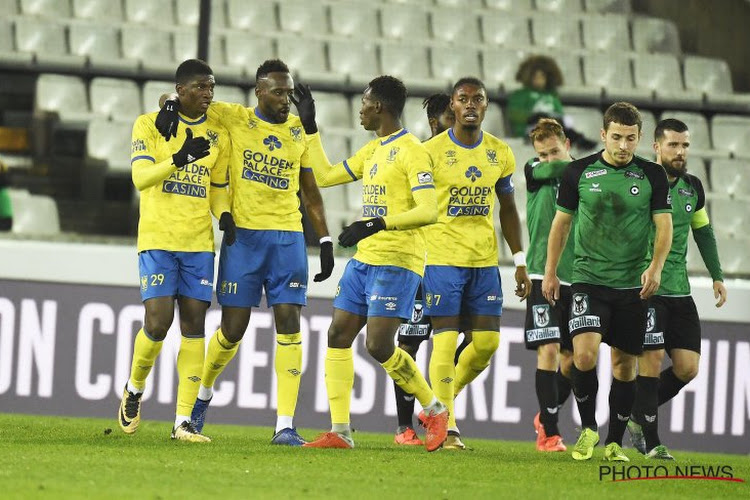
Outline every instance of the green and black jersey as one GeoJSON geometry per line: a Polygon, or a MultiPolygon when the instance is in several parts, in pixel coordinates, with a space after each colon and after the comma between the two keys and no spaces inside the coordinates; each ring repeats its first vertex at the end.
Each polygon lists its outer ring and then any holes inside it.
{"type": "MultiPolygon", "coordinates": [[[[692,227],[695,239],[714,280],[723,280],[714,236],[705,206],[705,194],[701,181],[693,175],[687,174],[670,183],[670,195],[672,207],[673,237],[671,248],[664,265],[661,277],[661,285],[656,295],[673,296],[686,296],[690,294],[690,286],[688,278],[686,257],[688,244],[688,236],[692,227]]],[[[654,233],[652,230],[651,240],[653,248],[654,233]]]]}
{"type": "MultiPolygon", "coordinates": [[[[566,161],[540,162],[537,157],[528,161],[525,165],[524,170],[527,192],[527,208],[526,212],[527,224],[530,240],[527,256],[527,269],[531,279],[543,279],[547,253],[548,236],[555,213],[555,202],[561,178],[563,173],[570,162],[566,161]]],[[[558,265],[557,274],[560,280],[570,285],[572,276],[574,237],[569,238],[558,265]]]]}
{"type": "Polygon", "coordinates": [[[575,242],[575,256],[572,281],[616,288],[640,288],[640,276],[648,266],[650,251],[649,242],[652,229],[652,214],[671,212],[668,183],[665,170],[659,165],[636,155],[626,166],[618,167],[606,163],[601,152],[572,162],[563,174],[557,200],[557,209],[563,212],[576,215],[575,242]]]}

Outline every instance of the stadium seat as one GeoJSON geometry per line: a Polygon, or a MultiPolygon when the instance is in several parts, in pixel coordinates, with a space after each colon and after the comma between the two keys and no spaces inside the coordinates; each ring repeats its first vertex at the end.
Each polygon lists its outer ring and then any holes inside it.
{"type": "Polygon", "coordinates": [[[219,101],[242,104],[243,106],[247,106],[246,97],[246,93],[239,87],[228,85],[216,85],[214,91],[214,100],[219,101]]]}
{"type": "Polygon", "coordinates": [[[666,107],[683,107],[689,109],[701,108],[703,101],[703,96],[701,92],[685,90],[682,79],[682,74],[679,62],[675,56],[670,54],[641,54],[633,59],[634,84],[637,88],[653,90],[655,102],[666,107]]]}
{"type": "Polygon", "coordinates": [[[702,184],[707,197],[710,196],[711,190],[711,184],[706,166],[705,159],[698,157],[688,158],[688,172],[698,178],[702,184]]]}
{"type": "Polygon", "coordinates": [[[631,0],[585,0],[583,1],[586,12],[603,12],[626,13],[630,13],[632,10],[631,0]]]}
{"type": "MultiPolygon", "coordinates": [[[[750,245],[750,240],[743,236],[732,238],[725,238],[717,235],[717,245],[722,269],[725,274],[740,274],[745,276],[750,274],[750,260],[747,259],[748,253],[747,249],[750,245]]],[[[750,206],[745,206],[745,209],[750,208],[750,206]]]]}
{"type": "Polygon", "coordinates": [[[488,9],[492,9],[515,13],[520,12],[528,12],[533,10],[532,0],[485,0],[485,5],[488,9]]]}
{"type": "MultiPolygon", "coordinates": [[[[349,140],[348,136],[337,133],[335,131],[323,130],[321,134],[321,138],[326,155],[331,163],[334,164],[344,161],[351,157],[349,145],[349,140]]],[[[336,206],[339,208],[347,207],[343,198],[344,194],[344,189],[338,190],[342,197],[340,203],[336,206]]],[[[323,189],[323,192],[328,191],[328,189],[323,189]]]]}
{"type": "MultiPolygon", "coordinates": [[[[211,67],[218,83],[227,79],[238,81],[244,77],[244,72],[245,68],[241,65],[228,65],[225,58],[225,40],[223,36],[211,36],[209,42],[209,55],[207,61],[211,67]]],[[[174,31],[174,38],[175,67],[183,61],[189,59],[197,57],[198,41],[194,27],[187,30],[174,31]]],[[[253,38],[262,40],[259,36],[253,38]]]]}
{"type": "Polygon", "coordinates": [[[33,53],[36,64],[46,69],[63,68],[80,68],[85,65],[86,57],[68,54],[68,44],[64,25],[53,20],[30,17],[16,17],[15,22],[15,46],[17,51],[33,53]]]}
{"type": "Polygon", "coordinates": [[[121,47],[123,55],[128,59],[140,61],[141,67],[150,73],[155,73],[165,77],[173,77],[175,68],[173,53],[172,33],[166,30],[131,24],[126,24],[121,27],[121,47]]]}
{"type": "Polygon", "coordinates": [[[580,18],[574,15],[568,16],[562,16],[550,14],[539,14],[531,17],[531,29],[535,46],[541,47],[556,48],[564,47],[571,49],[581,48],[580,23],[580,18]]]}
{"type": "Polygon", "coordinates": [[[627,16],[622,14],[606,14],[598,15],[590,14],[582,18],[582,27],[583,45],[589,50],[599,51],[620,52],[630,51],[631,47],[630,36],[630,28],[627,16]]]}
{"type": "Polygon", "coordinates": [[[513,181],[516,186],[516,191],[523,189],[525,190],[525,179],[523,176],[523,167],[527,161],[536,157],[537,155],[532,145],[528,143],[522,138],[509,138],[503,138],[502,140],[507,143],[513,152],[516,163],[516,172],[513,177],[513,181]]]}
{"type": "Polygon", "coordinates": [[[19,12],[17,2],[16,0],[0,0],[0,13],[1,19],[5,19],[15,15],[19,12]]]}
{"type": "Polygon", "coordinates": [[[226,62],[231,67],[243,68],[249,80],[254,81],[257,68],[267,59],[271,59],[276,57],[276,52],[274,48],[274,39],[265,36],[261,37],[243,31],[235,30],[224,32],[226,62]]]}
{"type": "Polygon", "coordinates": [[[485,83],[490,90],[494,90],[501,86],[504,90],[507,93],[520,87],[520,83],[515,80],[515,76],[520,63],[526,56],[525,51],[521,49],[505,48],[489,48],[485,47],[482,53],[482,72],[485,83]]]}
{"type": "Polygon", "coordinates": [[[329,5],[330,13],[331,31],[333,35],[372,42],[380,37],[380,27],[378,19],[378,10],[373,4],[354,4],[342,2],[336,2],[329,5]]]}
{"type": "MultiPolygon", "coordinates": [[[[319,92],[314,93],[316,112],[316,122],[327,135],[331,133],[347,133],[351,131],[352,127],[351,118],[352,114],[349,106],[349,102],[345,96],[339,93],[319,92]]],[[[341,158],[340,161],[347,158],[341,158]]]]}
{"type": "Polygon", "coordinates": [[[89,65],[93,70],[98,71],[124,73],[130,75],[136,75],[140,64],[138,60],[130,59],[124,59],[121,54],[119,29],[113,26],[92,19],[72,22],[68,27],[69,33],[70,50],[72,54],[83,57],[87,57],[89,65]]]}
{"type": "MultiPolygon", "coordinates": [[[[250,31],[264,33],[275,31],[277,28],[275,8],[275,3],[267,0],[228,0],[227,5],[227,14],[228,24],[230,28],[250,31]]],[[[211,3],[217,3],[215,0],[211,3]]]]}
{"type": "Polygon", "coordinates": [[[159,100],[161,95],[173,93],[175,92],[175,83],[168,81],[148,81],[143,85],[142,100],[142,108],[144,113],[159,111],[159,100]]]}
{"type": "Polygon", "coordinates": [[[402,120],[404,127],[423,141],[430,139],[431,132],[426,113],[422,106],[423,100],[421,97],[408,97],[405,104],[402,120]]]}
{"type": "Polygon", "coordinates": [[[431,23],[433,39],[449,43],[457,43],[470,45],[479,44],[481,40],[478,17],[472,10],[464,8],[446,8],[433,9],[431,13],[431,23]]]}
{"type": "Polygon", "coordinates": [[[707,158],[720,157],[726,157],[728,153],[712,150],[708,123],[703,113],[674,110],[666,110],[662,112],[660,119],[673,118],[684,122],[688,127],[690,134],[690,155],[707,158]]]}
{"type": "Polygon", "coordinates": [[[719,221],[716,225],[720,227],[721,233],[729,235],[747,235],[747,227],[750,222],[750,201],[746,200],[731,200],[726,198],[724,199],[712,199],[709,203],[708,209],[710,217],[714,222],[719,221]]]}
{"type": "Polygon", "coordinates": [[[537,10],[543,12],[551,12],[557,14],[574,14],[580,12],[582,8],[581,0],[535,0],[535,5],[537,10]]]}
{"type": "Polygon", "coordinates": [[[380,48],[381,66],[389,74],[401,78],[412,93],[432,92],[446,89],[445,82],[438,82],[432,79],[430,73],[428,51],[426,47],[393,43],[383,43],[380,48]]]}
{"type": "Polygon", "coordinates": [[[600,89],[606,102],[613,102],[617,100],[625,100],[637,105],[645,102],[650,103],[654,93],[649,89],[635,89],[632,84],[631,61],[629,56],[625,53],[593,53],[585,54],[582,59],[584,81],[586,86],[600,89]]]}
{"type": "Polygon", "coordinates": [[[80,19],[86,19],[101,20],[106,22],[115,24],[121,22],[123,18],[122,0],[72,0],[73,17],[80,19]]]}
{"type": "Polygon", "coordinates": [[[30,66],[33,61],[33,54],[29,52],[20,52],[15,50],[15,46],[13,38],[13,26],[10,20],[0,19],[0,59],[6,64],[12,64],[20,67],[25,66],[30,66]]]}
{"type": "Polygon", "coordinates": [[[725,60],[695,56],[687,56],[683,59],[685,83],[687,89],[702,92],[711,108],[739,111],[750,110],[750,94],[745,93],[741,94],[734,93],[731,76],[731,71],[725,60]]]}
{"type": "Polygon", "coordinates": [[[565,106],[565,117],[570,119],[570,123],[576,130],[580,132],[589,139],[595,141],[599,141],[603,117],[602,113],[598,108],[575,106],[565,106]]]}
{"type": "Polygon", "coordinates": [[[750,166],[748,166],[747,161],[741,161],[729,159],[715,159],[711,161],[711,176],[713,191],[718,193],[722,193],[731,197],[738,197],[750,200],[750,166]]]}
{"type": "Polygon", "coordinates": [[[558,65],[561,71],[563,78],[563,85],[556,90],[563,101],[574,99],[572,100],[594,103],[598,102],[601,96],[602,92],[600,87],[590,87],[585,85],[582,74],[582,65],[580,55],[574,52],[548,49],[540,52],[543,54],[552,57],[558,65]]]}
{"type": "Polygon", "coordinates": [[[86,136],[86,144],[87,158],[107,165],[105,172],[109,172],[121,174],[131,174],[130,159],[132,124],[123,122],[117,122],[96,118],[89,123],[86,136]]]}
{"type": "Polygon", "coordinates": [[[16,234],[39,235],[55,235],[60,233],[60,226],[58,210],[54,199],[48,196],[40,195],[31,195],[28,191],[15,189],[10,189],[9,193],[13,210],[13,220],[12,233],[16,234]]]}
{"type": "Polygon", "coordinates": [[[644,109],[639,109],[642,118],[641,137],[636,153],[650,160],[655,160],[655,152],[653,148],[654,138],[654,133],[657,122],[655,116],[651,111],[644,109]]]}
{"type": "Polygon", "coordinates": [[[681,47],[678,29],[675,23],[669,20],[651,17],[642,17],[638,16],[633,19],[632,24],[633,49],[637,52],[643,53],[662,52],[678,55],[681,53],[681,47]]]}
{"type": "Polygon", "coordinates": [[[714,149],[730,152],[734,155],[746,158],[750,158],[750,153],[746,153],[747,145],[750,144],[750,117],[716,114],[711,121],[711,136],[714,149]]]}
{"type": "Polygon", "coordinates": [[[101,77],[96,77],[90,81],[89,90],[92,112],[98,116],[104,118],[127,122],[132,124],[136,117],[141,114],[142,103],[140,89],[134,81],[130,80],[101,77]]]}
{"type": "Polygon", "coordinates": [[[435,0],[436,6],[441,7],[460,7],[467,8],[471,10],[475,10],[483,8],[484,4],[483,0],[435,0]]]}
{"type": "Polygon", "coordinates": [[[483,123],[482,128],[498,138],[502,138],[506,137],[505,123],[502,109],[498,103],[490,101],[485,116],[483,123]]]}
{"type": "Polygon", "coordinates": [[[171,25],[175,23],[174,2],[171,0],[151,0],[144,2],[141,0],[124,0],[125,16],[126,22],[136,24],[153,25],[158,26],[171,25]]]}
{"type": "Polygon", "coordinates": [[[24,15],[45,17],[57,19],[71,17],[70,0],[19,0],[20,13],[24,15]]]}
{"type": "Polygon", "coordinates": [[[85,84],[80,77],[52,74],[41,74],[37,80],[36,86],[34,112],[45,114],[56,114],[61,122],[75,125],[86,122],[91,119],[92,115],[89,110],[89,106],[85,84]]]}
{"type": "Polygon", "coordinates": [[[408,5],[395,4],[386,6],[381,9],[381,31],[384,38],[391,39],[404,39],[412,41],[419,40],[428,40],[430,37],[427,12],[423,7],[416,5],[408,5]]]}
{"type": "Polygon", "coordinates": [[[469,47],[457,47],[453,45],[438,46],[432,45],[431,52],[432,74],[435,80],[442,84],[450,86],[463,76],[475,76],[481,79],[479,56],[477,51],[469,47]]]}
{"type": "Polygon", "coordinates": [[[324,35],[329,33],[327,17],[325,7],[322,3],[315,2],[311,2],[304,0],[288,0],[278,3],[280,28],[284,32],[303,34],[308,36],[313,33],[320,35],[324,35]]]}
{"type": "Polygon", "coordinates": [[[526,48],[531,45],[530,26],[529,16],[519,15],[504,12],[486,11],[479,17],[484,43],[486,45],[492,46],[497,45],[513,47],[526,48]]]}
{"type": "Polygon", "coordinates": [[[354,86],[364,88],[372,78],[382,73],[378,63],[377,51],[377,47],[374,42],[368,42],[364,41],[354,44],[348,41],[328,41],[328,53],[332,72],[346,77],[349,83],[354,86]]]}
{"type": "Polygon", "coordinates": [[[341,77],[328,71],[328,65],[326,59],[326,51],[324,41],[304,39],[294,36],[285,36],[277,39],[277,56],[286,63],[299,81],[312,85],[341,83],[341,77]]]}

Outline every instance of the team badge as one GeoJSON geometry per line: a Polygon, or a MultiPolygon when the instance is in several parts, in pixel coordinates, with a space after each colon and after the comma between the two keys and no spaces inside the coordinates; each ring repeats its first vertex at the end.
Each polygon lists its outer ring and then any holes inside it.
{"type": "Polygon", "coordinates": [[[290,127],[290,133],[294,142],[300,142],[302,139],[302,130],[300,126],[293,126],[295,127],[290,127]]]}
{"type": "Polygon", "coordinates": [[[411,319],[411,323],[416,324],[420,322],[422,320],[423,316],[423,305],[419,302],[415,302],[412,313],[411,319]]]}
{"type": "Polygon", "coordinates": [[[425,296],[425,305],[426,303],[427,307],[431,307],[432,305],[432,299],[433,297],[431,293],[426,293],[425,296]]]}
{"type": "Polygon", "coordinates": [[[212,147],[218,147],[218,137],[219,139],[218,133],[212,130],[208,129],[206,132],[207,138],[209,142],[212,147]]]}
{"type": "Polygon", "coordinates": [[[639,195],[640,191],[639,187],[637,185],[633,185],[630,189],[630,194],[634,196],[635,196],[639,195]]]}
{"type": "Polygon", "coordinates": [[[392,162],[395,161],[397,155],[400,149],[400,148],[393,146],[389,152],[387,159],[388,162],[392,162]]]}
{"type": "Polygon", "coordinates": [[[533,308],[534,313],[533,315],[534,323],[537,328],[545,327],[549,324],[550,318],[549,311],[549,307],[548,303],[543,305],[538,305],[533,308]]]}
{"type": "Polygon", "coordinates": [[[487,151],[486,149],[487,160],[490,164],[494,164],[493,165],[498,163],[496,150],[488,149],[487,151]]]}
{"type": "Polygon", "coordinates": [[[145,291],[148,287],[148,278],[145,274],[144,276],[141,276],[141,290],[145,291]]]}
{"type": "Polygon", "coordinates": [[[270,152],[276,149],[281,149],[282,145],[281,141],[274,135],[269,135],[268,137],[263,140],[263,144],[267,146],[270,152]]]}
{"type": "Polygon", "coordinates": [[[470,166],[465,173],[465,176],[471,180],[474,183],[477,179],[482,177],[482,172],[475,166],[470,166]]]}
{"type": "Polygon", "coordinates": [[[581,315],[588,311],[588,299],[587,294],[581,293],[577,293],[573,294],[573,298],[572,311],[574,315],[581,315]]]}
{"type": "Polygon", "coordinates": [[[685,205],[685,211],[689,213],[692,212],[693,208],[691,204],[689,203],[685,205]]]}
{"type": "Polygon", "coordinates": [[[655,310],[654,308],[649,308],[647,314],[646,331],[649,332],[653,331],[656,325],[655,310]]]}
{"type": "Polygon", "coordinates": [[[371,179],[376,175],[378,167],[377,164],[373,164],[373,165],[369,172],[369,175],[371,179]]]}

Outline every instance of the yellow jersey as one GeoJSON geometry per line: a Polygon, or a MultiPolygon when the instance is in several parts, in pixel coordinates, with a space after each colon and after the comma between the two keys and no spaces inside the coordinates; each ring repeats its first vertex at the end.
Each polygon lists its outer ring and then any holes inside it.
{"type": "MultiPolygon", "coordinates": [[[[408,211],[416,206],[412,192],[423,189],[434,189],[432,177],[432,161],[418,138],[404,128],[386,138],[376,138],[365,145],[351,158],[343,163],[353,180],[362,179],[362,193],[363,219],[394,216],[408,211]]],[[[414,229],[381,231],[359,242],[353,258],[366,264],[375,265],[389,265],[408,269],[423,276],[426,249],[422,226],[414,229]]]]}
{"type": "Polygon", "coordinates": [[[259,109],[232,103],[213,102],[208,111],[208,116],[219,121],[226,127],[231,139],[230,186],[231,212],[238,227],[256,230],[278,230],[302,232],[300,201],[298,197],[300,169],[310,169],[305,132],[298,117],[290,114],[286,122],[279,124],[272,123],[263,117],[259,109]]]}
{"type": "Polygon", "coordinates": [[[427,245],[427,264],[463,267],[486,267],[498,265],[498,245],[492,217],[496,198],[496,185],[501,178],[507,185],[515,169],[515,158],[510,148],[506,143],[486,132],[482,131],[480,138],[475,144],[468,146],[458,142],[451,128],[424,143],[432,159],[434,168],[434,180],[438,204],[438,223],[425,227],[427,245]]]}
{"type": "Polygon", "coordinates": [[[141,191],[137,246],[138,251],[158,249],[162,250],[191,252],[214,251],[214,241],[209,196],[211,184],[216,187],[226,186],[229,158],[229,137],[225,128],[218,122],[205,115],[194,121],[180,114],[177,135],[168,142],[160,135],[154,124],[157,112],[138,116],[133,126],[131,150],[131,166],[149,168],[161,163],[171,164],[173,154],[180,150],[186,138],[186,129],[191,128],[194,137],[204,137],[210,141],[210,155],[178,168],[165,179],[141,191]]]}

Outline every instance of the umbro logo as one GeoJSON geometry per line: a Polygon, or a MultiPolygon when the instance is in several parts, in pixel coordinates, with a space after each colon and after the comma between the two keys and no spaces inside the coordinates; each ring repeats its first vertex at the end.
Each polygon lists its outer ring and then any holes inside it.
{"type": "Polygon", "coordinates": [[[294,376],[298,376],[302,373],[300,371],[294,368],[287,370],[288,372],[289,373],[294,376]]]}
{"type": "Polygon", "coordinates": [[[449,384],[453,382],[453,378],[449,377],[447,377],[440,380],[440,381],[444,383],[449,384]]]}
{"type": "Polygon", "coordinates": [[[195,383],[199,382],[201,379],[200,377],[193,375],[195,376],[191,376],[187,379],[195,383]]]}
{"type": "Polygon", "coordinates": [[[552,407],[554,408],[547,407],[546,409],[548,413],[553,415],[557,413],[558,409],[558,407],[552,407]]]}
{"type": "Polygon", "coordinates": [[[216,370],[224,366],[224,364],[218,363],[211,363],[211,368],[214,370],[216,370]]]}
{"type": "Polygon", "coordinates": [[[657,415],[645,415],[644,413],[644,417],[645,419],[648,423],[652,423],[656,421],[657,415]]]}
{"type": "Polygon", "coordinates": [[[626,422],[629,420],[629,416],[624,416],[618,413],[617,414],[617,419],[622,422],[626,422]]]}
{"type": "Polygon", "coordinates": [[[414,401],[415,397],[414,395],[404,395],[404,400],[408,402],[414,401]]]}
{"type": "Polygon", "coordinates": [[[589,398],[589,395],[587,395],[581,398],[577,397],[579,396],[574,396],[576,400],[578,403],[582,403],[586,402],[589,398]]]}

